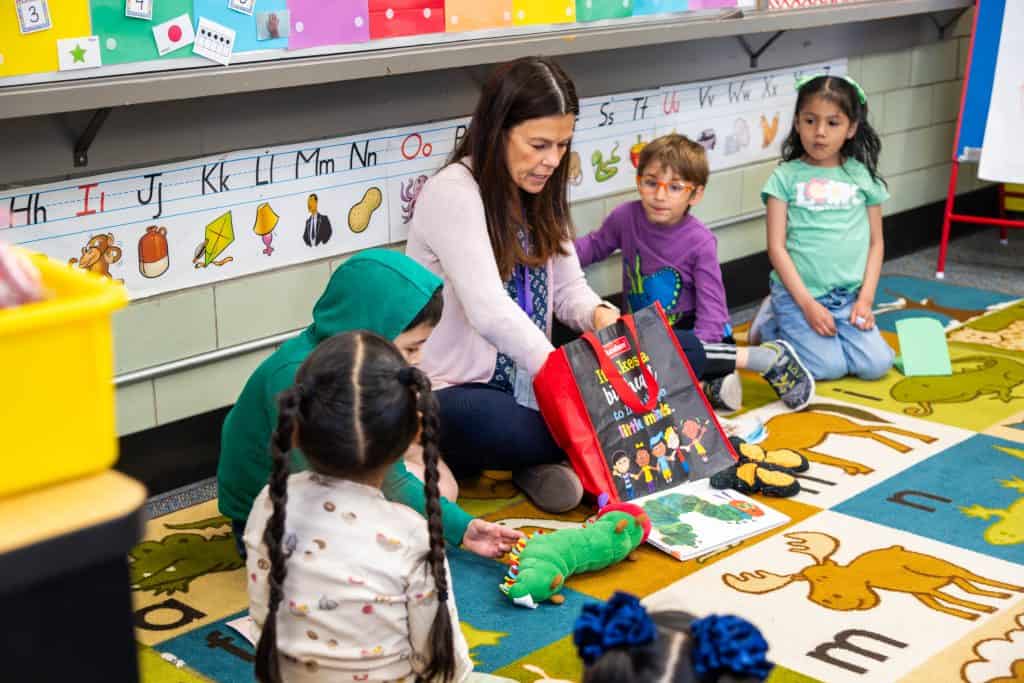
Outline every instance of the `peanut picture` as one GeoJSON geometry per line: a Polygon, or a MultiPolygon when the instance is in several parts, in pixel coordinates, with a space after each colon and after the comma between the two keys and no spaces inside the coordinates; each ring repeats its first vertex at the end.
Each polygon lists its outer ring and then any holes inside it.
{"type": "Polygon", "coordinates": [[[377,187],[371,187],[364,194],[361,200],[356,204],[352,206],[348,214],[348,224],[353,233],[362,233],[369,225],[372,215],[382,204],[382,191],[377,187]]]}

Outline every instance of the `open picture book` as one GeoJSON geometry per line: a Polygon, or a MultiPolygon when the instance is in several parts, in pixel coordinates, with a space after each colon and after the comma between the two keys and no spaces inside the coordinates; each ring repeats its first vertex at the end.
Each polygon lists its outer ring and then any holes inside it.
{"type": "Polygon", "coordinates": [[[652,528],[647,542],[681,561],[708,554],[784,524],[791,520],[788,516],[731,489],[718,490],[711,487],[709,478],[687,481],[670,488],[635,498],[629,502],[641,507],[649,517],[652,528]]]}

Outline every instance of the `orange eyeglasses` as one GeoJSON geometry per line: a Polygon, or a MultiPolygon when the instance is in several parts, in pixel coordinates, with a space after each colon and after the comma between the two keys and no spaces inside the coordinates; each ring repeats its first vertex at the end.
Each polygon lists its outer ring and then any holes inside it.
{"type": "Polygon", "coordinates": [[[695,184],[687,181],[673,181],[666,183],[649,176],[638,176],[637,180],[640,191],[650,194],[656,194],[659,188],[663,188],[669,197],[678,198],[688,191],[693,192],[697,187],[695,184]]]}

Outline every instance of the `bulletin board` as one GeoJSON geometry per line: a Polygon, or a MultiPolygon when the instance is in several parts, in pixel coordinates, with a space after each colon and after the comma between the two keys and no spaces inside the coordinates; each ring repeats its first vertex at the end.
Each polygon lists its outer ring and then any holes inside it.
{"type": "MultiPolygon", "coordinates": [[[[242,151],[51,184],[0,191],[0,238],[124,281],[131,298],[137,299],[405,240],[418,192],[429,177],[441,168],[467,130],[467,117],[343,137],[242,151]]],[[[685,83],[582,100],[570,158],[570,197],[573,201],[627,191],[635,186],[638,156],[645,142],[675,130],[705,145],[712,171],[777,158],[795,107],[794,80],[809,72],[846,73],[846,59],[696,83],[685,83]]]]}
{"type": "Polygon", "coordinates": [[[650,20],[650,15],[715,12],[727,7],[750,6],[754,0],[3,0],[0,4],[0,87],[35,83],[207,66],[214,64],[226,65],[385,48],[435,44],[469,38],[543,32],[576,23],[650,20]]]}

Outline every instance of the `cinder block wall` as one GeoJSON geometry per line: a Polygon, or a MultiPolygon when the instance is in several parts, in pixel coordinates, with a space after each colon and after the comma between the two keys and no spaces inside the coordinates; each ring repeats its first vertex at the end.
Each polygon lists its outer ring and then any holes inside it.
{"type": "MultiPolygon", "coordinates": [[[[873,122],[882,136],[881,171],[888,181],[892,198],[884,207],[887,215],[897,213],[943,199],[948,181],[951,150],[968,47],[971,15],[968,11],[949,32],[945,40],[898,51],[850,57],[850,74],[861,82],[869,96],[873,122]]],[[[310,322],[310,310],[341,258],[312,263],[136,302],[115,317],[116,373],[122,374],[230,347],[303,327],[310,322]]],[[[250,373],[273,349],[267,348],[117,389],[118,433],[124,435],[232,404],[250,373]]],[[[719,242],[719,258],[723,263],[765,250],[765,234],[759,191],[776,162],[767,162],[713,174],[704,200],[694,213],[715,229],[719,242]]],[[[572,214],[581,235],[595,228],[612,208],[635,197],[632,192],[576,203],[572,214]]],[[[588,276],[596,290],[605,295],[621,289],[620,261],[615,257],[588,269],[588,276]]],[[[973,175],[975,167],[965,166],[958,191],[969,191],[983,186],[973,175]]]]}

